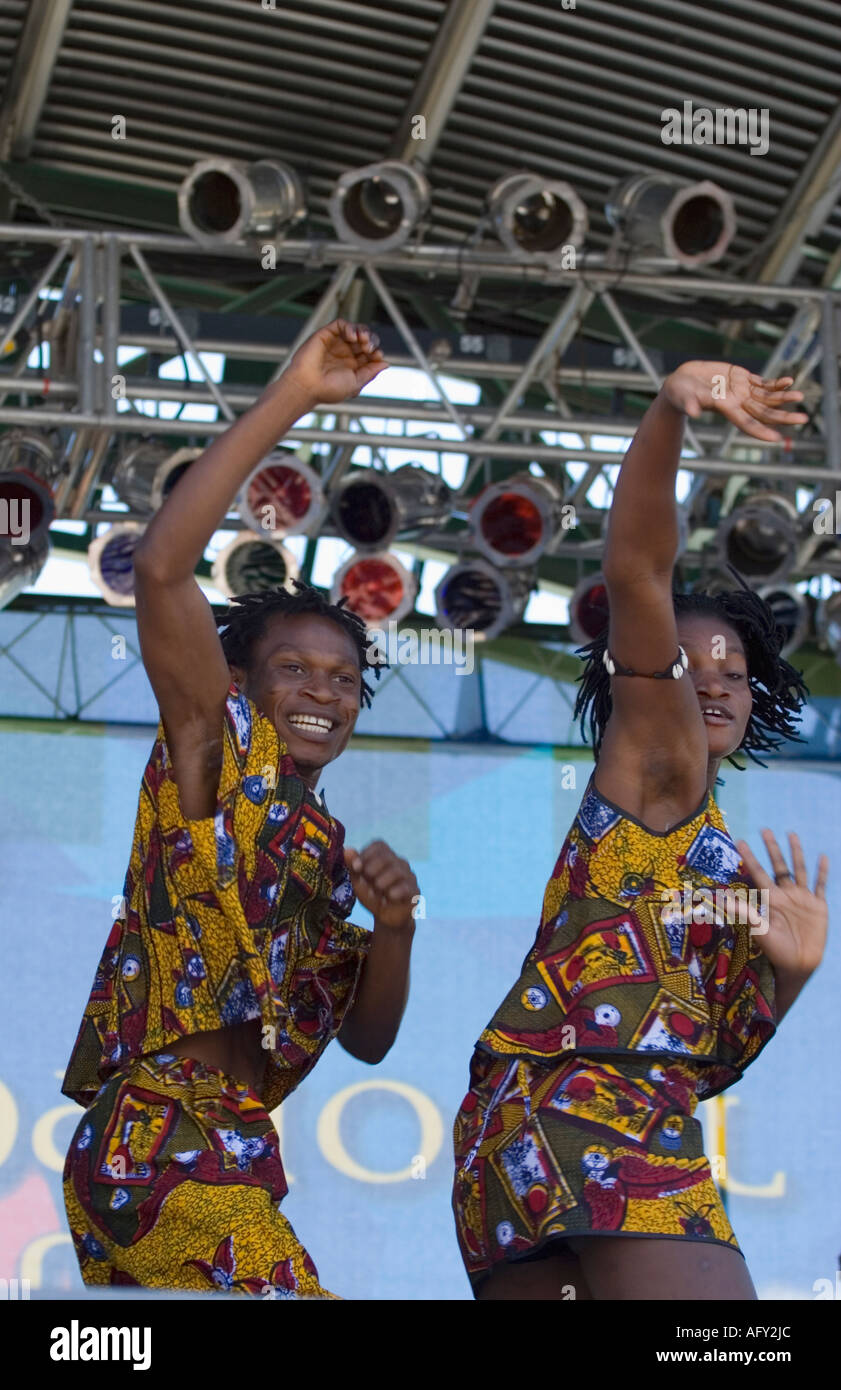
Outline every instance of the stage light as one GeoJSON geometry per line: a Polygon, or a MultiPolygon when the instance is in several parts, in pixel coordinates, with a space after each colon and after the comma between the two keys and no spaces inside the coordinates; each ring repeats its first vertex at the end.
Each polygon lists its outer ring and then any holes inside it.
{"type": "Polygon", "coordinates": [[[133,607],[135,603],[133,556],[138,540],[145,530],[145,526],[134,522],[119,522],[112,526],[93,541],[88,550],[88,562],[92,580],[100,589],[109,605],[117,607],[133,607]]]}
{"type": "Polygon", "coordinates": [[[760,581],[766,584],[782,582],[796,565],[798,551],[797,512],[793,503],[781,495],[772,493],[757,493],[722,519],[716,537],[716,547],[720,563],[732,565],[748,581],[760,581]]]}
{"type": "Polygon", "coordinates": [[[365,622],[367,627],[380,627],[384,621],[398,622],[412,611],[417,591],[417,580],[391,553],[356,553],[336,571],[331,589],[331,602],[336,603],[340,597],[348,598],[347,606],[365,622]]]}
{"type": "Polygon", "coordinates": [[[800,647],[808,635],[810,620],[810,609],[805,596],[792,586],[783,586],[767,585],[760,588],[757,592],[770,606],[774,614],[775,621],[785,634],[781,655],[786,657],[800,647]]]}
{"type": "Polygon", "coordinates": [[[604,209],[609,222],[620,230],[626,242],[633,248],[667,257],[684,266],[699,266],[717,261],[724,255],[736,231],[735,211],[731,195],[709,179],[695,182],[664,173],[637,173],[619,183],[609,196],[604,209]]]}
{"type": "Polygon", "coordinates": [[[534,571],[516,570],[502,573],[485,560],[479,559],[456,563],[445,573],[435,590],[436,622],[443,628],[472,631],[477,638],[491,640],[522,617],[536,577],[534,571]]]}
{"type": "Polygon", "coordinates": [[[120,499],[139,512],[151,514],[156,512],[191,463],[205,451],[201,448],[182,448],[173,452],[167,445],[143,442],[130,450],[120,459],[114,472],[113,485],[120,499]]]}
{"type": "Polygon", "coordinates": [[[515,260],[524,261],[537,257],[560,261],[565,248],[581,246],[588,230],[588,216],[586,207],[569,183],[545,179],[527,172],[518,172],[503,177],[488,194],[488,206],[497,236],[515,260]]]}
{"type": "Polygon", "coordinates": [[[285,535],[308,534],[318,529],[326,511],[326,504],[320,479],[313,469],[298,459],[292,451],[277,451],[260,463],[245,482],[237,502],[237,508],[241,517],[252,530],[263,536],[280,537],[285,535]]]}
{"type": "Polygon", "coordinates": [[[0,538],[19,536],[22,547],[46,535],[55,516],[54,487],[63,470],[63,463],[47,436],[33,430],[15,429],[0,436],[0,538]]]}
{"type": "Polygon", "coordinates": [[[452,506],[452,492],[443,479],[418,465],[406,464],[391,472],[374,469],[358,469],[344,475],[330,497],[331,514],[340,534],[357,549],[385,550],[398,534],[415,534],[440,524],[449,516],[452,506]]]}
{"type": "Polygon", "coordinates": [[[225,158],[209,158],[200,161],[193,166],[180,186],[178,194],[179,221],[184,233],[203,244],[230,244],[251,237],[275,235],[279,229],[305,215],[303,190],[296,171],[279,161],[266,159],[251,163],[225,158]]]}
{"type": "Polygon", "coordinates": [[[0,609],[4,608],[23,590],[36,582],[47,560],[50,548],[48,535],[44,533],[26,545],[13,544],[5,537],[0,544],[0,609]]]}
{"type": "Polygon", "coordinates": [[[609,613],[607,585],[603,574],[599,572],[582,578],[573,591],[569,601],[569,624],[571,635],[578,645],[585,645],[598,637],[608,623],[609,613]]]}
{"type": "Polygon", "coordinates": [[[553,536],[560,521],[562,498],[561,490],[551,480],[524,473],[486,487],[476,498],[470,510],[469,521],[473,545],[495,564],[506,567],[530,564],[543,553],[553,536]]]}
{"type": "Polygon", "coordinates": [[[279,589],[299,574],[298,562],[292,553],[281,545],[253,532],[243,530],[216,557],[212,565],[212,582],[228,598],[243,594],[279,589]]]}
{"type": "Polygon", "coordinates": [[[429,185],[424,175],[414,166],[397,161],[384,161],[344,173],[338,180],[329,202],[329,212],[339,239],[364,251],[387,252],[401,247],[409,238],[428,208],[430,199],[429,185]]]}
{"type": "Polygon", "coordinates": [[[816,627],[818,638],[822,645],[830,650],[838,663],[841,664],[841,591],[836,591],[827,598],[822,600],[818,603],[816,615],[816,627]]]}

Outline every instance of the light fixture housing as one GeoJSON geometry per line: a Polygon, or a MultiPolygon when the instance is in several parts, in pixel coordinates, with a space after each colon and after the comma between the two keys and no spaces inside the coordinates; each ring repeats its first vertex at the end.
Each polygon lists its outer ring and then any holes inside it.
{"type": "Polygon", "coordinates": [[[203,245],[226,245],[262,236],[273,236],[283,227],[298,220],[306,212],[302,185],[295,170],[278,160],[266,159],[251,163],[219,157],[201,160],[192,167],[179,188],[178,197],[179,220],[183,231],[194,240],[203,245]]]}
{"type": "Polygon", "coordinates": [[[756,492],[722,518],[714,541],[720,565],[731,564],[748,583],[779,584],[786,579],[797,563],[799,544],[797,511],[793,502],[781,494],[769,492],[756,492]]]}
{"type": "Polygon", "coordinates": [[[501,571],[485,559],[478,558],[458,562],[449,568],[439,582],[435,591],[436,621],[443,629],[471,631],[475,640],[491,640],[513,624],[521,620],[536,579],[535,571],[522,569],[501,571]]]}
{"type": "Polygon", "coordinates": [[[299,566],[295,557],[288,548],[252,531],[241,531],[215,558],[211,568],[212,580],[215,587],[229,599],[242,594],[277,590],[283,587],[291,588],[290,581],[299,576],[299,566]]]}
{"type": "Polygon", "coordinates": [[[816,628],[819,642],[832,653],[839,665],[841,665],[841,590],[837,590],[824,599],[819,601],[816,613],[816,628]]]}
{"type": "Polygon", "coordinates": [[[572,638],[579,645],[587,645],[601,634],[609,620],[609,605],[607,583],[602,572],[598,572],[582,577],[574,588],[569,601],[569,627],[572,638]]]}
{"type": "Polygon", "coordinates": [[[341,536],[358,550],[385,550],[398,535],[416,535],[445,521],[453,509],[453,492],[440,476],[416,464],[406,464],[392,471],[369,468],[353,470],[342,477],[330,496],[331,516],[341,536]]]}
{"type": "Polygon", "coordinates": [[[710,180],[692,181],[661,172],[638,172],[621,181],[612,191],[605,206],[607,220],[621,232],[627,244],[636,250],[665,257],[687,267],[716,263],[724,255],[737,230],[733,200],[728,192],[710,180]]]}
{"type": "Polygon", "coordinates": [[[514,567],[532,564],[543,554],[553,537],[560,522],[562,495],[557,485],[550,479],[523,473],[487,486],[475,499],[469,513],[471,544],[493,563],[501,567],[514,567]]]}
{"type": "Polygon", "coordinates": [[[88,564],[92,580],[100,589],[108,604],[115,607],[133,607],[135,603],[134,574],[133,557],[136,546],[145,529],[145,525],[135,522],[118,522],[94,539],[88,549],[88,564]]]}
{"type": "Polygon", "coordinates": [[[780,653],[782,657],[787,657],[798,649],[807,638],[810,626],[810,606],[805,596],[792,585],[771,585],[763,585],[757,592],[769,605],[774,613],[775,620],[786,635],[780,653]]]}
{"type": "Polygon", "coordinates": [[[50,546],[48,534],[43,533],[24,545],[13,544],[5,537],[0,544],[0,609],[5,607],[24,589],[28,588],[36,582],[49,556],[50,546]]]}
{"type": "Polygon", "coordinates": [[[45,434],[30,429],[12,429],[0,435],[0,510],[5,526],[14,518],[25,524],[27,535],[26,544],[39,540],[47,534],[56,512],[54,497],[55,486],[64,470],[63,461],[45,434]]]}
{"type": "Polygon", "coordinates": [[[329,201],[329,212],[339,239],[363,251],[383,253],[397,249],[405,244],[427,211],[430,201],[430,188],[425,176],[416,166],[394,160],[387,160],[346,172],[338,180],[329,201]]]}
{"type": "Polygon", "coordinates": [[[341,598],[347,598],[347,607],[364,621],[367,628],[378,628],[385,622],[398,622],[412,611],[417,593],[417,580],[394,555],[384,551],[374,552],[363,551],[354,553],[336,572],[331,588],[331,602],[335,603],[341,598]]]}
{"type": "Polygon", "coordinates": [[[259,463],[245,482],[237,500],[237,508],[240,516],[247,526],[259,535],[277,538],[288,535],[313,534],[318,529],[328,509],[321,482],[316,472],[289,450],[277,450],[259,463]]]}
{"type": "Polygon", "coordinates": [[[568,182],[544,178],[522,170],[503,177],[491,190],[488,196],[488,208],[496,234],[511,256],[518,261],[529,261],[538,258],[552,262],[560,261],[570,247],[577,248],[584,242],[588,228],[588,214],[585,204],[568,182]]]}
{"type": "Polygon", "coordinates": [[[114,472],[113,486],[121,500],[138,512],[151,515],[157,511],[191,463],[205,451],[201,448],[184,447],[173,452],[167,445],[144,441],[127,451],[119,461],[114,472]]]}

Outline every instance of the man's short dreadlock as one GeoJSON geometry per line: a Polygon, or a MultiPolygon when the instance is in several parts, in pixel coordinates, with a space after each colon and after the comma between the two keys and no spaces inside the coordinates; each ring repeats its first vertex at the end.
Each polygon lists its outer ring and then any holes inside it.
{"type": "Polygon", "coordinates": [[[343,597],[333,604],[319,590],[296,579],[292,581],[297,591],[293,593],[283,588],[239,595],[231,599],[227,611],[217,617],[223,651],[228,664],[249,668],[255,645],[265,632],[268,620],[277,614],[287,617],[312,614],[329,619],[351,638],[357,649],[361,674],[360,706],[370,706],[374,691],[364,679],[364,673],[372,669],[379,680],[381,663],[372,662],[369,657],[369,642],[364,621],[346,607],[347,599],[343,597]]]}
{"type": "MultiPolygon", "coordinates": [[[[677,592],[672,595],[676,617],[692,614],[712,617],[731,626],[739,634],[745,650],[749,686],[753,699],[752,711],[739,749],[761,766],[767,766],[755,753],[772,751],[788,740],[804,742],[796,733],[799,713],[808,695],[801,673],[779,655],[784,636],[769,605],[740,579],[741,588],[715,595],[704,592],[689,594],[677,592]]],[[[609,638],[606,627],[598,638],[576,651],[587,660],[574,708],[574,718],[580,717],[581,736],[587,738],[587,722],[596,761],[612,706],[609,675],[601,661],[609,638]]],[[[727,761],[742,771],[731,755],[727,761]]]]}

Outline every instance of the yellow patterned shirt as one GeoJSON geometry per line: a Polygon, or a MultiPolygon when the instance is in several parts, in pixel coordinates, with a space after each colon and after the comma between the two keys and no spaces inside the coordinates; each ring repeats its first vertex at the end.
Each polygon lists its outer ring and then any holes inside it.
{"type": "Polygon", "coordinates": [[[478,1039],[479,1049],[502,1056],[520,1056],[552,1064],[567,1054],[656,1055],[700,1064],[699,1098],[707,1098],[733,1083],[775,1032],[773,969],[751,933],[747,910],[758,898],[711,792],[693,815],[663,834],[652,831],[600,795],[591,778],[546,890],[537,935],[519,977],[478,1039]],[[736,911],[724,898],[728,889],[736,890],[736,911]]]}
{"type": "Polygon", "coordinates": [[[111,1074],[142,1054],[161,1051],[186,1035],[260,1018],[268,1057],[262,1092],[267,1109],[275,1107],[297,1086],[335,1034],[353,1000],[372,933],[346,920],[355,901],[343,856],[344,829],[307,788],[272,723],[233,685],[225,705],[222,768],[214,816],[193,821],[183,814],[162,723],[143,777],[132,849],[121,908],[105,946],[61,1091],[86,1107],[111,1074]]]}

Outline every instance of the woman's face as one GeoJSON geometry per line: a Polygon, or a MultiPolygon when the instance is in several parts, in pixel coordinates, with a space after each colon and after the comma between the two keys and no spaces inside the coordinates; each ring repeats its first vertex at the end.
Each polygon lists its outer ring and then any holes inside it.
{"type": "Polygon", "coordinates": [[[727,757],[737,749],[743,740],[752,707],[752,697],[748,683],[748,669],[743,645],[737,631],[719,618],[692,614],[677,617],[678,641],[687,653],[689,665],[686,675],[693,682],[707,733],[710,756],[719,759],[727,757]]]}

